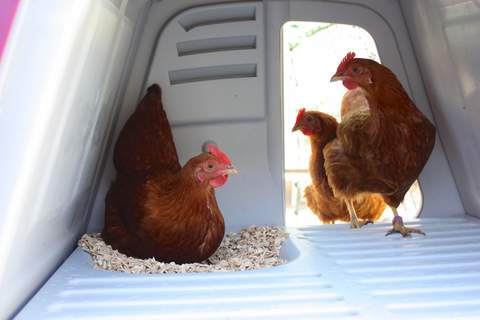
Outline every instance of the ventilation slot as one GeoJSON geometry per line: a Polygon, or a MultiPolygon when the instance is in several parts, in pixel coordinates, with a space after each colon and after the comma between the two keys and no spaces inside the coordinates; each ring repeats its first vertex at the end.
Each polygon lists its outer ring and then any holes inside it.
{"type": "Polygon", "coordinates": [[[183,27],[185,31],[189,31],[194,28],[200,26],[224,23],[228,23],[244,21],[254,21],[256,14],[256,8],[252,6],[247,6],[243,7],[226,7],[218,8],[196,12],[188,14],[183,16],[178,20],[179,24],[183,27]]]}
{"type": "Polygon", "coordinates": [[[222,51],[241,50],[256,49],[256,36],[238,36],[206,39],[194,40],[182,42],[177,43],[177,47],[178,55],[182,56],[222,51]]]}
{"type": "Polygon", "coordinates": [[[225,65],[206,67],[194,68],[179,70],[169,71],[169,77],[171,85],[193,82],[212,80],[235,78],[243,78],[256,77],[257,73],[257,64],[237,64],[235,65],[225,65]]]}

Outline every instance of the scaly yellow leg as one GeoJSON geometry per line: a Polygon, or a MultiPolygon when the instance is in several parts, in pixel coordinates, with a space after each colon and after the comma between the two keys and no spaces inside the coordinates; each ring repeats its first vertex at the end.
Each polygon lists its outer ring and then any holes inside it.
{"type": "Polygon", "coordinates": [[[374,222],[370,221],[359,221],[355,209],[353,205],[353,201],[351,199],[345,200],[346,205],[350,216],[351,222],[351,229],[360,228],[367,224],[372,223],[374,222]]]}

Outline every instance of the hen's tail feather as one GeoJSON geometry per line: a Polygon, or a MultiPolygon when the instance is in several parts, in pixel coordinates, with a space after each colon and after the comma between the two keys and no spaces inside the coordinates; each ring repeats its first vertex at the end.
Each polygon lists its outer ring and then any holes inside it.
{"type": "Polygon", "coordinates": [[[310,185],[305,188],[304,193],[304,198],[305,196],[307,206],[323,223],[329,223],[328,219],[325,219],[321,213],[314,195],[313,196],[313,192],[312,188],[315,188],[311,185],[310,185]]]}
{"type": "Polygon", "coordinates": [[[335,220],[345,220],[340,218],[336,217],[334,212],[329,212],[323,208],[319,203],[320,199],[316,198],[321,196],[320,195],[314,185],[310,185],[305,188],[304,192],[304,196],[306,200],[307,207],[314,213],[321,222],[327,224],[334,223],[335,220]]]}
{"type": "MultiPolygon", "coordinates": [[[[314,185],[310,185],[305,188],[304,194],[308,208],[324,223],[333,223],[336,221],[350,221],[350,220],[345,202],[342,200],[330,198],[322,198],[321,195],[314,185]]],[[[359,219],[375,221],[380,218],[386,206],[381,195],[375,194],[365,194],[354,199],[354,205],[359,219]]]]}
{"type": "Polygon", "coordinates": [[[149,87],[148,86],[147,93],[150,94],[157,94],[161,96],[161,89],[159,85],[155,83],[153,84],[149,87]]]}
{"type": "Polygon", "coordinates": [[[357,212],[357,217],[363,220],[373,221],[377,221],[382,216],[383,212],[386,207],[386,204],[383,199],[381,195],[377,194],[364,194],[359,196],[354,200],[353,204],[357,212]]]}
{"type": "Polygon", "coordinates": [[[148,88],[146,96],[141,100],[137,108],[127,121],[121,131],[114,149],[114,163],[118,172],[132,175],[142,175],[147,174],[154,169],[161,172],[175,173],[181,169],[169,122],[161,101],[161,89],[156,83],[148,88]]]}
{"type": "Polygon", "coordinates": [[[318,211],[316,202],[314,197],[312,194],[312,186],[307,186],[304,191],[304,195],[306,200],[307,206],[316,214],[317,210],[318,211]]]}

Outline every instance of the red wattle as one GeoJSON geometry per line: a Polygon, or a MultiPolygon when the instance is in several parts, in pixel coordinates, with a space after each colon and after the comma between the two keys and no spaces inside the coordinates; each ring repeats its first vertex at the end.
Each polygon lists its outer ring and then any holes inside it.
{"type": "Polygon", "coordinates": [[[313,131],[309,129],[303,128],[301,130],[303,134],[308,136],[313,135],[313,131]]]}
{"type": "Polygon", "coordinates": [[[345,87],[349,90],[352,90],[357,88],[358,87],[358,83],[355,82],[350,80],[343,80],[342,82],[345,87]]]}
{"type": "Polygon", "coordinates": [[[214,179],[209,180],[209,184],[213,187],[215,188],[223,186],[226,182],[228,178],[228,175],[224,175],[214,179]]]}

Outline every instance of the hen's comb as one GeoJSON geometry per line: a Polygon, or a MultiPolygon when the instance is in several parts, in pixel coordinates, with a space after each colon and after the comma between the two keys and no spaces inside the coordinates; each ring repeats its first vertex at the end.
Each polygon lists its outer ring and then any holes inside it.
{"type": "Polygon", "coordinates": [[[214,155],[215,156],[222,162],[229,165],[231,164],[231,161],[229,157],[224,153],[214,144],[208,144],[207,147],[208,152],[214,155]]]}
{"type": "Polygon", "coordinates": [[[296,119],[295,125],[296,125],[300,122],[302,118],[304,113],[306,112],[305,108],[301,108],[298,112],[296,119]]]}
{"type": "Polygon", "coordinates": [[[346,67],[355,57],[355,53],[353,52],[348,52],[344,58],[342,60],[339,65],[337,69],[337,73],[342,72],[344,72],[346,67]]]}

